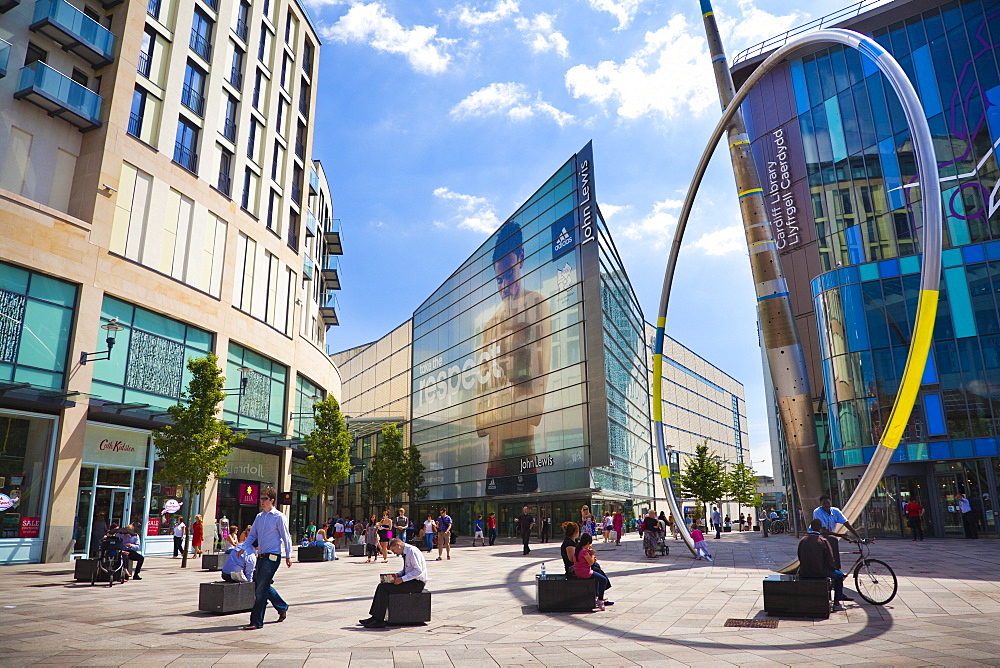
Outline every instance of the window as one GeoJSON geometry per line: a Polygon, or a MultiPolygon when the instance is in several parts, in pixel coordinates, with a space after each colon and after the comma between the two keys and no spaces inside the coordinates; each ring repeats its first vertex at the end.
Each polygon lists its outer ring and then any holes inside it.
{"type": "Polygon", "coordinates": [[[191,37],[189,42],[190,48],[204,59],[211,60],[211,50],[212,46],[211,42],[213,27],[213,21],[203,12],[196,7],[194,14],[191,37]]]}
{"type": "Polygon", "coordinates": [[[256,143],[259,124],[255,118],[251,118],[247,149],[247,157],[257,161],[256,143]]]}
{"type": "Polygon", "coordinates": [[[199,129],[188,121],[180,117],[178,123],[173,161],[192,172],[197,173],[198,156],[197,152],[199,129]]]}
{"type": "Polygon", "coordinates": [[[306,128],[303,123],[299,122],[297,125],[297,132],[295,146],[295,155],[302,160],[304,160],[305,148],[305,140],[306,128]]]}
{"type": "Polygon", "coordinates": [[[256,72],[252,101],[253,107],[259,110],[259,106],[262,86],[264,85],[264,80],[262,71],[258,68],[256,72]]]}
{"type": "Polygon", "coordinates": [[[283,137],[285,136],[284,121],[286,113],[285,110],[288,105],[286,101],[282,98],[279,99],[277,114],[276,130],[279,135],[283,137]]]}
{"type": "Polygon", "coordinates": [[[233,159],[233,154],[227,150],[220,147],[220,164],[218,184],[218,190],[226,195],[227,197],[231,195],[231,171],[233,159]]]}
{"type": "Polygon", "coordinates": [[[231,70],[229,82],[238,90],[242,90],[243,78],[243,68],[245,56],[244,51],[234,44],[233,47],[233,54],[231,66],[231,70]]]}
{"type": "Polygon", "coordinates": [[[161,0],[148,0],[147,7],[147,13],[152,17],[157,20],[159,20],[159,17],[161,5],[161,0]]]}
{"type": "Polygon", "coordinates": [[[278,194],[274,189],[270,190],[266,223],[267,228],[280,234],[280,221],[276,219],[275,213],[279,209],[281,202],[278,194]]]}
{"type": "Polygon", "coordinates": [[[304,80],[300,86],[299,105],[299,110],[302,115],[308,117],[310,104],[311,90],[310,86],[304,80]]]}
{"type": "Polygon", "coordinates": [[[245,2],[241,2],[238,10],[236,26],[236,33],[240,39],[246,42],[248,35],[248,24],[250,9],[250,5],[245,2]]]}
{"type": "Polygon", "coordinates": [[[288,90],[288,80],[287,73],[289,60],[289,56],[287,53],[283,53],[282,59],[282,63],[280,75],[280,85],[283,90],[288,90]]]}
{"type": "Polygon", "coordinates": [[[270,12],[270,0],[264,0],[263,7],[263,14],[264,16],[269,18],[270,12]]]}
{"type": "Polygon", "coordinates": [[[273,181],[278,182],[279,176],[281,169],[281,164],[283,161],[283,150],[279,142],[275,139],[272,160],[272,164],[271,177],[273,181]]]}
{"type": "Polygon", "coordinates": [[[141,138],[142,134],[143,121],[145,112],[147,93],[142,89],[137,86],[134,91],[127,132],[131,135],[137,138],[141,138]]]}
{"type": "Polygon", "coordinates": [[[264,64],[266,61],[265,56],[267,52],[267,42],[270,35],[266,27],[262,24],[260,33],[260,37],[258,41],[258,60],[264,64]]]}
{"type": "Polygon", "coordinates": [[[71,79],[75,82],[87,88],[89,84],[89,79],[86,73],[74,67],[72,71],[71,79]]]}
{"type": "Polygon", "coordinates": [[[298,240],[299,216],[296,212],[289,211],[289,223],[287,241],[288,245],[298,252],[298,240]]]}
{"type": "Polygon", "coordinates": [[[296,36],[297,28],[297,21],[292,13],[289,11],[287,15],[285,29],[285,43],[293,47],[296,36]]]}
{"type": "Polygon", "coordinates": [[[186,67],[183,86],[182,90],[181,101],[183,105],[200,116],[204,115],[204,86],[206,75],[202,70],[189,61],[186,67]]]}
{"type": "Polygon", "coordinates": [[[148,26],[144,31],[138,61],[137,72],[146,78],[150,78],[152,59],[156,42],[155,33],[148,26]]]}
{"type": "Polygon", "coordinates": [[[302,64],[304,73],[311,78],[312,76],[314,53],[314,48],[312,42],[307,39],[304,45],[302,64]]]}
{"type": "Polygon", "coordinates": [[[301,204],[302,185],[301,187],[303,173],[303,169],[296,164],[293,169],[293,178],[291,186],[291,199],[297,204],[301,204]]]}
{"type": "Polygon", "coordinates": [[[236,139],[238,104],[237,100],[232,96],[228,96],[227,99],[223,129],[223,135],[230,141],[234,143],[236,139]]]}
{"type": "Polygon", "coordinates": [[[45,63],[47,59],[47,52],[29,41],[25,57],[24,65],[26,66],[39,61],[45,63]]]}

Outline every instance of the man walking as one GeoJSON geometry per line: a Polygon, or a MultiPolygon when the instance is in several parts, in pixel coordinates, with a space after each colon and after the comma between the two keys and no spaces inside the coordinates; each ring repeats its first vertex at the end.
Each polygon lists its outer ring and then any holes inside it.
{"type": "MultiPolygon", "coordinates": [[[[278,613],[278,623],[285,620],[289,606],[272,586],[274,577],[279,567],[281,557],[284,556],[287,568],[292,566],[291,555],[292,546],[287,517],[275,508],[276,490],[269,486],[261,490],[260,503],[262,510],[256,517],[243,545],[251,545],[256,541],[258,545],[258,561],[254,572],[255,592],[255,602],[251,612],[249,625],[243,627],[244,630],[255,630],[263,627],[265,612],[269,600],[278,613]]],[[[244,550],[240,549],[237,554],[242,555],[244,550]]]]}
{"type": "Polygon", "coordinates": [[[904,514],[906,515],[908,524],[910,528],[913,541],[923,541],[924,537],[922,527],[922,517],[926,511],[916,500],[912,499],[904,505],[904,514]]]}
{"type": "Polygon", "coordinates": [[[978,539],[978,518],[976,513],[973,509],[969,500],[964,493],[958,493],[959,506],[962,516],[964,535],[965,539],[978,539]]]}
{"type": "Polygon", "coordinates": [[[717,507],[713,507],[711,517],[712,522],[716,533],[715,539],[720,539],[722,530],[722,517],[720,512],[717,507]]]}
{"type": "Polygon", "coordinates": [[[522,537],[523,549],[523,554],[526,555],[530,554],[529,541],[532,530],[535,524],[535,518],[529,512],[529,507],[524,505],[522,515],[515,520],[518,524],[518,530],[522,537]]]}
{"type": "Polygon", "coordinates": [[[451,530],[453,521],[451,517],[447,514],[447,508],[441,508],[437,520],[438,551],[439,551],[438,561],[442,560],[443,551],[447,551],[447,559],[450,559],[451,530]]]}
{"type": "Polygon", "coordinates": [[[494,547],[497,536],[497,525],[495,513],[491,512],[486,521],[489,540],[489,545],[494,547]]]}
{"type": "Polygon", "coordinates": [[[804,579],[825,578],[830,578],[833,584],[835,606],[844,601],[853,601],[853,599],[845,594],[843,590],[844,575],[834,563],[834,556],[831,544],[835,539],[822,537],[823,524],[821,520],[813,519],[806,535],[800,541],[798,547],[799,568],[798,573],[799,577],[804,579]]]}
{"type": "Polygon", "coordinates": [[[390,582],[382,582],[377,586],[370,609],[370,618],[359,620],[359,624],[368,628],[384,628],[386,624],[385,619],[388,607],[388,599],[390,594],[419,593],[423,590],[428,578],[425,560],[420,550],[416,547],[403,542],[401,538],[395,537],[389,542],[389,550],[397,555],[403,555],[403,568],[395,574],[395,578],[390,582]]]}
{"type": "Polygon", "coordinates": [[[405,543],[409,541],[408,529],[410,522],[409,518],[405,516],[403,507],[397,510],[397,515],[393,521],[393,537],[401,538],[405,543]]]}

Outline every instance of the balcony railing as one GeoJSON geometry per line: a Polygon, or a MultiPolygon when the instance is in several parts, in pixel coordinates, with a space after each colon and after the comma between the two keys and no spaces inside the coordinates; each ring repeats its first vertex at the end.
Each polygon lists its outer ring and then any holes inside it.
{"type": "Polygon", "coordinates": [[[327,244],[327,252],[331,254],[339,255],[343,254],[341,235],[341,223],[340,219],[335,219],[327,218],[324,224],[323,230],[325,239],[327,244]]]}
{"type": "Polygon", "coordinates": [[[149,78],[151,71],[151,55],[145,52],[141,51],[140,52],[138,60],[137,72],[144,77],[149,78]]]}
{"type": "Polygon", "coordinates": [[[143,119],[141,115],[134,113],[130,113],[130,116],[127,131],[129,134],[137,138],[141,138],[141,134],[143,119]]]}
{"type": "Polygon", "coordinates": [[[307,236],[311,237],[315,237],[317,233],[317,221],[315,217],[312,212],[307,210],[306,215],[306,232],[307,236]]]}
{"type": "Polygon", "coordinates": [[[313,194],[319,194],[319,177],[314,167],[310,167],[309,183],[309,187],[313,194]]]}
{"type": "Polygon", "coordinates": [[[241,91],[243,83],[243,75],[239,67],[232,67],[231,72],[231,76],[229,80],[230,84],[234,86],[237,90],[241,91]]]}
{"type": "Polygon", "coordinates": [[[64,0],[37,0],[31,24],[28,29],[51,38],[66,50],[74,53],[86,60],[96,69],[113,62],[114,36],[109,30],[64,0]]]}
{"type": "Polygon", "coordinates": [[[335,290],[341,289],[339,273],[339,257],[332,255],[328,255],[322,259],[321,270],[326,283],[327,288],[335,290]]]}
{"type": "Polygon", "coordinates": [[[155,19],[159,20],[160,11],[161,5],[161,0],[148,0],[147,7],[147,14],[155,19]]]}
{"type": "Polygon", "coordinates": [[[315,270],[315,266],[313,261],[308,255],[304,255],[303,270],[303,279],[310,281],[314,279],[315,270]]]}
{"type": "Polygon", "coordinates": [[[178,141],[175,144],[175,148],[173,157],[173,161],[180,165],[192,173],[197,173],[198,161],[198,154],[191,148],[178,141]]]}
{"type": "Polygon", "coordinates": [[[297,181],[293,181],[291,188],[291,197],[293,202],[300,205],[301,201],[302,190],[300,185],[297,181]]]}
{"type": "Polygon", "coordinates": [[[220,172],[217,188],[221,192],[227,196],[227,197],[231,195],[232,182],[229,174],[224,172],[220,172]]]}
{"type": "Polygon", "coordinates": [[[200,116],[204,115],[204,96],[188,84],[184,84],[182,90],[181,101],[183,105],[200,116]]]}
{"type": "Polygon", "coordinates": [[[8,42],[6,40],[0,39],[0,78],[6,77],[8,63],[12,45],[8,42]]]}
{"type": "Polygon", "coordinates": [[[339,305],[337,295],[333,292],[327,291],[321,298],[320,311],[323,321],[326,326],[335,326],[339,325],[339,305]]]}
{"type": "Polygon", "coordinates": [[[58,116],[85,132],[101,126],[100,118],[103,100],[99,95],[40,61],[22,67],[18,90],[14,94],[14,99],[24,99],[44,109],[52,116],[58,116]]]}
{"type": "Polygon", "coordinates": [[[207,38],[195,32],[192,32],[189,42],[189,47],[206,61],[211,61],[212,44],[207,38]]]}
{"type": "Polygon", "coordinates": [[[246,42],[248,35],[248,26],[245,20],[239,19],[238,18],[235,31],[237,35],[242,41],[246,42]]]}
{"type": "Polygon", "coordinates": [[[236,138],[237,128],[235,121],[227,117],[224,122],[223,136],[231,142],[235,142],[236,138]]]}

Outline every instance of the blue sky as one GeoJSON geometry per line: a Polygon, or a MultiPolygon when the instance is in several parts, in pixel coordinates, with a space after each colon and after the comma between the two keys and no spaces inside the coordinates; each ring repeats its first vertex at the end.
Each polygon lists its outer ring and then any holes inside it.
{"type": "MultiPolygon", "coordinates": [[[[341,324],[327,333],[330,349],[340,350],[379,338],[400,323],[571,155],[593,139],[595,192],[648,321],[655,321],[670,236],[697,159],[720,113],[697,0],[481,0],[467,3],[381,0],[304,0],[322,38],[314,154],[322,161],[333,191],[335,215],[343,221],[341,324]]],[[[702,188],[681,256],[667,327],[668,334],[745,384],[753,464],[760,474],[771,471],[753,288],[728,156],[721,150],[702,188]]],[[[714,6],[729,54],[840,7],[800,1],[716,0],[714,6]]]]}

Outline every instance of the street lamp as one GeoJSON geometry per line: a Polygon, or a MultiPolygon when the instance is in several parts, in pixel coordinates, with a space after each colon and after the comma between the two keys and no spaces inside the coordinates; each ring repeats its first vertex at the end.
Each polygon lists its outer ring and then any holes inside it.
{"type": "Polygon", "coordinates": [[[239,388],[224,388],[222,391],[227,394],[235,394],[238,396],[242,397],[245,393],[248,381],[248,374],[252,369],[242,364],[238,369],[241,376],[239,388]]]}
{"type": "Polygon", "coordinates": [[[88,361],[109,360],[114,345],[117,332],[121,331],[125,328],[118,324],[119,319],[115,317],[108,322],[100,327],[108,333],[106,340],[107,350],[93,353],[81,352],[80,365],[86,365],[88,361]]]}

